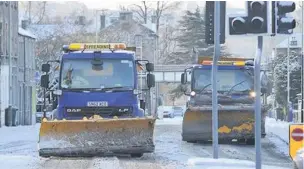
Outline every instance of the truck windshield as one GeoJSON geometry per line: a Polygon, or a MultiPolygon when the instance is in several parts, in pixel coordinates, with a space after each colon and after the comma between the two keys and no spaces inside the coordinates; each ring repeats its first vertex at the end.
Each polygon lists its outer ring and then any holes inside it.
{"type": "Polygon", "coordinates": [[[135,72],[134,66],[132,60],[112,59],[102,59],[102,69],[98,70],[94,69],[90,59],[71,59],[63,61],[61,79],[61,87],[68,89],[97,89],[118,87],[129,88],[134,88],[134,70],[135,72]]]}
{"type": "MultiPolygon", "coordinates": [[[[251,90],[253,87],[253,80],[250,75],[243,70],[234,70],[230,69],[232,70],[218,70],[218,81],[217,86],[219,91],[225,92],[231,90],[232,86],[234,92],[239,92],[251,90]]],[[[200,90],[204,88],[206,86],[205,91],[211,90],[212,88],[211,81],[212,79],[211,74],[211,70],[201,69],[195,69],[193,73],[195,73],[193,75],[194,79],[193,90],[200,90]]]]}

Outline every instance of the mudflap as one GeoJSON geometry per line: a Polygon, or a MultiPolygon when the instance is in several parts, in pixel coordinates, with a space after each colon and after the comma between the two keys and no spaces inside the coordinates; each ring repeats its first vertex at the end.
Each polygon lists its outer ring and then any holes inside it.
{"type": "MultiPolygon", "coordinates": [[[[218,125],[219,141],[231,141],[232,139],[243,140],[250,140],[254,139],[254,106],[224,106],[218,108],[218,118],[219,122],[218,125]]],[[[183,118],[182,135],[183,141],[193,142],[198,141],[212,141],[212,107],[191,107],[187,109],[183,118]]],[[[265,132],[265,120],[264,120],[266,113],[265,111],[262,111],[262,121],[261,125],[262,129],[262,136],[265,132]]]]}
{"type": "Polygon", "coordinates": [[[153,135],[154,132],[155,118],[132,118],[110,119],[98,119],[76,120],[42,121],[39,136],[39,155],[43,157],[55,156],[74,157],[102,156],[106,155],[127,154],[134,154],[151,153],[155,150],[153,135]]]}

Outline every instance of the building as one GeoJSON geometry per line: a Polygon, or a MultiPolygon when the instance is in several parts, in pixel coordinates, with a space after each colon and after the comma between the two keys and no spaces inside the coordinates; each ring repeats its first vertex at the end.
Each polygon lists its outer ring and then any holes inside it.
{"type": "Polygon", "coordinates": [[[36,37],[28,31],[27,32],[26,28],[24,24],[23,27],[19,28],[18,37],[19,42],[18,47],[18,71],[17,83],[14,84],[14,89],[13,96],[14,103],[18,108],[20,114],[19,121],[21,125],[29,125],[35,122],[36,102],[36,85],[34,76],[35,74],[35,69],[36,65],[35,60],[35,47],[36,37]]]}
{"type": "MultiPolygon", "coordinates": [[[[280,43],[276,46],[276,52],[282,54],[287,54],[287,53],[288,47],[290,51],[293,51],[299,54],[300,52],[301,54],[302,46],[302,39],[304,35],[300,33],[295,33],[290,36],[286,38],[280,43]]],[[[275,50],[274,48],[273,50],[275,50]]]]}
{"type": "Polygon", "coordinates": [[[25,125],[31,124],[32,120],[32,115],[35,111],[32,104],[31,100],[33,99],[32,93],[30,87],[34,87],[31,82],[34,78],[34,74],[32,70],[33,65],[35,64],[34,59],[34,49],[35,37],[25,30],[19,27],[18,16],[18,1],[0,1],[0,6],[0,68],[0,127],[5,124],[5,110],[10,106],[14,107],[18,109],[17,114],[17,123],[25,125]]]}
{"type": "MultiPolygon", "coordinates": [[[[9,86],[10,76],[10,69],[9,64],[16,65],[18,56],[18,1],[13,2],[9,1],[1,1],[0,4],[0,61],[1,59],[0,66],[0,101],[1,106],[0,117],[0,126],[4,125],[5,110],[8,106],[13,104],[12,99],[8,99],[13,90],[13,86],[9,86]],[[11,50],[10,48],[11,45],[11,50]]],[[[17,68],[16,66],[12,68],[12,74],[16,76],[17,68]]]]}
{"type": "MultiPolygon", "coordinates": [[[[142,24],[133,19],[133,12],[120,12],[118,20],[114,20],[111,24],[107,26],[106,23],[101,23],[101,26],[97,42],[113,42],[111,43],[118,42],[125,43],[129,47],[136,47],[136,56],[140,59],[146,59],[155,64],[155,60],[157,52],[157,41],[158,37],[156,34],[156,27],[155,23],[151,22],[146,24],[142,24]]],[[[106,19],[101,19],[102,22],[106,22],[106,19]]]]}

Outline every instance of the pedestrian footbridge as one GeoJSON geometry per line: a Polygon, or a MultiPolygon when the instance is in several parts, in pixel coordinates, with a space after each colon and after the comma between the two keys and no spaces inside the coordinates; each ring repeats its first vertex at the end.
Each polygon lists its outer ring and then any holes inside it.
{"type": "MultiPolygon", "coordinates": [[[[180,82],[181,76],[185,69],[190,67],[193,65],[155,65],[153,74],[155,75],[155,81],[158,82],[169,82],[176,83],[180,82]]],[[[141,76],[143,75],[142,73],[141,76]]]]}

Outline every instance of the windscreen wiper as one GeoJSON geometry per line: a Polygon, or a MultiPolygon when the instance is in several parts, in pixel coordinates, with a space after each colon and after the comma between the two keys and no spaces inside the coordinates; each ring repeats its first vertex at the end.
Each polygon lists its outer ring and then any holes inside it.
{"type": "Polygon", "coordinates": [[[90,90],[89,89],[81,88],[63,88],[62,86],[62,90],[67,91],[78,92],[82,92],[86,90],[90,90]]]}
{"type": "Polygon", "coordinates": [[[233,90],[236,86],[240,85],[248,80],[244,80],[240,82],[231,87],[229,91],[228,90],[227,95],[231,93],[232,90],[233,92],[233,90]]]}
{"type": "Polygon", "coordinates": [[[211,83],[207,85],[206,85],[198,92],[199,94],[203,92],[205,89],[211,85],[211,83]]]}
{"type": "Polygon", "coordinates": [[[114,90],[119,91],[123,91],[132,90],[132,89],[121,86],[118,86],[114,87],[109,87],[101,88],[101,90],[106,91],[116,91],[114,90]]]}

